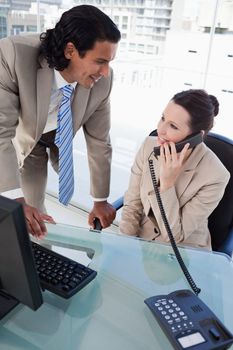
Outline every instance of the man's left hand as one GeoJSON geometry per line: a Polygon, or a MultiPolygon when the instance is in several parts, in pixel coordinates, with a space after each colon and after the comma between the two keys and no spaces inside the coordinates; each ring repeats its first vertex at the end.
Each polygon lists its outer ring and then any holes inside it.
{"type": "Polygon", "coordinates": [[[106,228],[110,226],[115,218],[116,214],[116,209],[112,207],[112,205],[106,201],[101,201],[103,202],[94,202],[94,205],[89,215],[88,223],[93,229],[94,227],[94,221],[97,217],[99,219],[101,224],[102,228],[106,228]]]}

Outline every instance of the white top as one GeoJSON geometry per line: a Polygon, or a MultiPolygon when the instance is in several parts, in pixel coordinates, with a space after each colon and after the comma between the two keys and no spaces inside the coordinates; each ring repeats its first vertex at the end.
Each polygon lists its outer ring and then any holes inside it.
{"type": "MultiPolygon", "coordinates": [[[[62,92],[59,90],[63,87],[69,83],[65,80],[57,70],[54,70],[54,78],[49,108],[48,113],[48,117],[47,122],[45,126],[44,133],[54,130],[57,128],[57,116],[59,108],[62,98],[62,92]]],[[[77,82],[72,83],[68,85],[71,85],[75,89],[77,82]]],[[[73,97],[73,93],[71,99],[72,102],[73,97]]]]}

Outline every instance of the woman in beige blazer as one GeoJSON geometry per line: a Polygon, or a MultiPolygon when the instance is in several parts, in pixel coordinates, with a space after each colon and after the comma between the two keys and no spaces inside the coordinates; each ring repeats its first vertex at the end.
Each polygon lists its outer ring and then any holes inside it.
{"type": "Polygon", "coordinates": [[[193,148],[189,148],[188,142],[180,152],[176,151],[175,144],[190,135],[199,132],[204,136],[213,127],[213,119],[218,113],[218,100],[213,96],[207,94],[204,90],[192,89],[176,94],[167,105],[157,126],[158,137],[147,137],[138,152],[132,168],[129,186],[125,196],[120,229],[122,233],[150,240],[169,242],[169,238],[162,219],[154,190],[149,167],[148,159],[152,160],[161,198],[175,241],[180,244],[211,249],[211,239],[208,227],[208,218],[221,199],[230,176],[228,172],[214,153],[202,142],[193,148]],[[152,151],[155,146],[160,146],[160,156],[155,157],[152,151]]]}

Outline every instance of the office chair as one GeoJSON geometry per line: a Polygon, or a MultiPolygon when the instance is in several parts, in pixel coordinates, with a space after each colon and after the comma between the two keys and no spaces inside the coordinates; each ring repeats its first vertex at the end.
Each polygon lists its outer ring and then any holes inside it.
{"type": "Polygon", "coordinates": [[[213,250],[225,253],[232,257],[233,247],[233,141],[230,139],[215,133],[210,132],[206,137],[205,142],[208,147],[215,153],[230,173],[231,176],[226,188],[223,196],[217,207],[215,209],[210,216],[208,220],[208,226],[211,233],[212,245],[213,250]]]}
{"type": "MultiPolygon", "coordinates": [[[[211,233],[212,244],[212,248],[214,251],[223,252],[231,257],[233,252],[233,142],[232,140],[221,135],[215,133],[209,132],[204,141],[207,146],[215,153],[230,173],[231,176],[222,198],[218,205],[215,209],[210,216],[208,220],[208,226],[211,233]]],[[[123,206],[123,196],[112,203],[113,207],[117,210],[123,206]]],[[[150,134],[150,136],[154,136],[158,134],[154,129],[150,134]]],[[[95,228],[101,230],[101,225],[95,228]]]]}

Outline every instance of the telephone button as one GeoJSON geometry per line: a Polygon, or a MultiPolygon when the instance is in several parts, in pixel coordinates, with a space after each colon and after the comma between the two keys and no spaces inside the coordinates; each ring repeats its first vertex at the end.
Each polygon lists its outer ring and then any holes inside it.
{"type": "Polygon", "coordinates": [[[211,327],[209,330],[209,332],[215,340],[219,340],[221,336],[220,335],[220,334],[216,328],[215,327],[211,327]]]}

